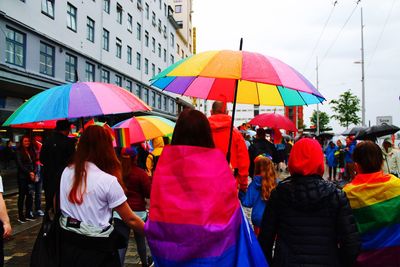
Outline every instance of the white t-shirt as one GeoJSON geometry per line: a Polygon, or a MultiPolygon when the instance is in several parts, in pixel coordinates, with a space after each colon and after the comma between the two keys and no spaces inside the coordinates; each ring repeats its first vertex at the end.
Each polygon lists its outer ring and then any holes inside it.
{"type": "Polygon", "coordinates": [[[2,180],[2,178],[0,175],[0,193],[3,193],[4,192],[2,180]]]}
{"type": "Polygon", "coordinates": [[[127,200],[123,190],[116,177],[106,173],[101,170],[94,164],[90,162],[86,162],[87,180],[87,188],[83,198],[83,203],[79,205],[69,202],[68,196],[72,187],[74,174],[74,167],[66,167],[63,172],[60,185],[60,205],[63,216],[67,217],[71,217],[89,225],[96,226],[103,228],[109,226],[109,221],[112,215],[112,209],[120,205],[127,200]]]}

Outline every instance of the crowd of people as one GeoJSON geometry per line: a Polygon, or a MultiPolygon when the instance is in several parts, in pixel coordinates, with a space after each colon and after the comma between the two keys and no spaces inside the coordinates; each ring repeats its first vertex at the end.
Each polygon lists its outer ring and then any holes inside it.
{"type": "MultiPolygon", "coordinates": [[[[91,125],[84,129],[78,141],[68,137],[70,123],[65,120],[58,121],[54,133],[42,142],[39,138],[22,137],[21,145],[16,154],[18,170],[18,214],[20,223],[51,213],[56,214],[60,230],[59,266],[124,266],[130,233],[133,232],[142,266],[149,266],[154,262],[156,266],[196,266],[201,263],[205,266],[221,266],[227,264],[234,266],[269,266],[400,266],[400,154],[390,139],[385,139],[382,148],[370,141],[357,142],[352,136],[329,143],[324,152],[319,142],[311,138],[302,138],[293,143],[290,139],[272,140],[265,129],[257,128],[255,137],[249,140],[247,129],[231,129],[231,120],[224,102],[215,101],[209,119],[199,111],[187,109],[180,113],[171,141],[161,137],[152,140],[152,151],[144,144],[135,144],[127,148],[114,148],[110,132],[97,125],[91,125]],[[241,229],[239,205],[252,208],[251,222],[258,240],[251,249],[263,251],[263,259],[243,261],[243,255],[235,257],[240,250],[234,238],[241,229]],[[43,183],[46,204],[43,212],[40,200],[43,183]],[[288,177],[282,180],[280,173],[287,163],[288,177]],[[328,176],[324,180],[325,162],[328,167],[328,176]],[[147,255],[146,237],[152,254],[147,255]],[[229,137],[232,131],[232,143],[229,149],[229,137]],[[230,160],[221,160],[227,156],[230,150],[230,160]],[[224,212],[219,208],[225,206],[224,212]]],[[[0,219],[3,224],[3,237],[8,237],[12,230],[0,197],[0,219]]]]}

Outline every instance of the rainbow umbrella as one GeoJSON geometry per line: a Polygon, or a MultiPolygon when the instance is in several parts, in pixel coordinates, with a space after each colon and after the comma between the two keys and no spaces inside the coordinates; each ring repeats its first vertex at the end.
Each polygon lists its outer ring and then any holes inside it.
{"type": "Polygon", "coordinates": [[[88,117],[111,114],[128,113],[138,111],[147,111],[152,109],[135,95],[120,87],[113,84],[109,84],[94,82],[79,82],[77,83],[61,85],[44,91],[32,97],[14,112],[6,121],[3,126],[50,120],[67,119],[88,117]]]}
{"type": "Polygon", "coordinates": [[[49,120],[49,121],[31,122],[32,123],[15,124],[11,125],[11,127],[16,128],[35,129],[54,129],[56,126],[56,120],[49,120]]]}
{"type": "Polygon", "coordinates": [[[223,50],[219,51],[211,51],[200,53],[184,59],[172,65],[156,76],[152,80],[152,85],[163,90],[183,95],[205,99],[225,101],[226,102],[234,102],[235,89],[237,81],[237,103],[252,104],[274,106],[298,106],[321,103],[326,100],[309,81],[292,67],[275,58],[252,52],[223,50]]]}
{"type": "Polygon", "coordinates": [[[157,137],[171,135],[175,127],[175,123],[169,120],[162,117],[156,116],[137,116],[123,121],[117,124],[112,127],[113,129],[120,128],[129,128],[129,139],[131,144],[138,143],[153,139],[157,137]]]}
{"type": "Polygon", "coordinates": [[[288,118],[285,116],[279,114],[271,113],[266,113],[255,116],[251,121],[250,119],[249,123],[253,125],[257,125],[261,127],[267,127],[277,129],[282,129],[292,131],[297,131],[297,129],[293,122],[288,118]]]}

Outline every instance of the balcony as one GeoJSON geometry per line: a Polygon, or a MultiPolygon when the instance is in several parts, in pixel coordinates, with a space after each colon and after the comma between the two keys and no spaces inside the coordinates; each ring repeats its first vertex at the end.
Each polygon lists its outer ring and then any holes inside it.
{"type": "Polygon", "coordinates": [[[174,12],[172,7],[169,4],[168,9],[168,19],[176,31],[177,30],[182,29],[182,27],[183,25],[178,23],[173,16],[174,12]]]}

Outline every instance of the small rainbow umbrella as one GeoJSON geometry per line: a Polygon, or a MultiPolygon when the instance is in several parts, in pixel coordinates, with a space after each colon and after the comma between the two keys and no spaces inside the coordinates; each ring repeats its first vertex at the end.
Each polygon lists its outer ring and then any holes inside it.
{"type": "Polygon", "coordinates": [[[152,109],[135,95],[120,87],[113,84],[109,84],[94,82],[76,82],[78,83],[67,84],[51,88],[40,93],[32,97],[14,112],[6,121],[3,126],[51,120],[79,118],[122,113],[128,113],[138,111],[147,111],[152,109]]]}
{"type": "Polygon", "coordinates": [[[131,144],[138,143],[153,139],[157,137],[171,135],[175,127],[175,123],[169,120],[162,117],[156,116],[137,116],[123,121],[117,124],[112,127],[113,129],[122,128],[129,128],[129,139],[131,144]]]}

